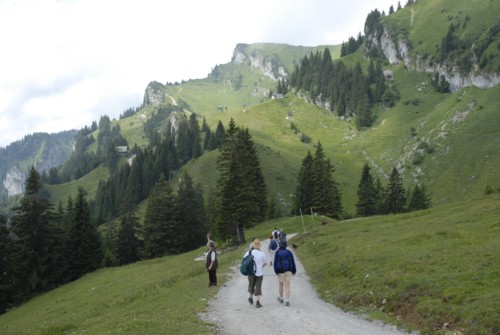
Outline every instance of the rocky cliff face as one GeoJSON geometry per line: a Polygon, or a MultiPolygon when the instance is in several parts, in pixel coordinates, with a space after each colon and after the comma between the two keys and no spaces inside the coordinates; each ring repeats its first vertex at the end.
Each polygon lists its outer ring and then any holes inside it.
{"type": "Polygon", "coordinates": [[[438,72],[440,76],[443,75],[450,84],[450,90],[453,92],[465,87],[474,86],[481,88],[490,88],[500,83],[500,73],[486,73],[480,72],[477,68],[469,73],[465,74],[461,73],[457,66],[445,64],[432,64],[421,55],[412,55],[411,43],[407,41],[393,37],[385,28],[383,33],[378,39],[374,34],[367,36],[368,47],[376,47],[381,50],[391,64],[398,64],[402,63],[410,70],[431,73],[433,74],[438,72]]]}
{"type": "Polygon", "coordinates": [[[17,166],[14,166],[7,172],[2,184],[7,191],[8,196],[16,195],[24,192],[24,186],[26,178],[26,173],[21,172],[17,166]]]}
{"type": "Polygon", "coordinates": [[[0,195],[13,196],[24,192],[24,186],[30,166],[34,166],[39,173],[48,172],[51,168],[59,166],[65,162],[71,155],[73,148],[73,141],[76,131],[71,130],[55,134],[39,133],[25,136],[23,140],[12,143],[5,148],[0,148],[0,195]]]}
{"type": "Polygon", "coordinates": [[[238,44],[233,52],[232,60],[231,61],[236,64],[240,64],[252,67],[258,69],[263,75],[268,77],[276,81],[288,77],[288,74],[284,66],[280,62],[278,57],[269,56],[265,56],[256,51],[249,53],[246,50],[246,45],[242,44],[238,44]]]}
{"type": "Polygon", "coordinates": [[[145,91],[143,101],[144,105],[148,105],[150,104],[154,105],[158,105],[164,102],[165,98],[164,91],[164,85],[158,82],[154,81],[149,83],[145,91]]]}

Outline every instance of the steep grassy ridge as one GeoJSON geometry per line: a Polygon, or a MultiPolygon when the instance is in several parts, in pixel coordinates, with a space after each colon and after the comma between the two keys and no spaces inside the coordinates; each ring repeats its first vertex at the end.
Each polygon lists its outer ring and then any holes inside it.
{"type": "Polygon", "coordinates": [[[442,41],[446,35],[451,24],[456,27],[454,35],[461,40],[467,43],[477,53],[482,44],[492,38],[488,48],[484,51],[490,64],[485,67],[490,71],[500,71],[500,59],[498,49],[500,38],[498,33],[490,34],[490,27],[498,24],[498,16],[500,12],[500,2],[492,0],[458,0],[454,1],[444,0],[420,0],[414,5],[408,6],[397,12],[384,18],[394,36],[398,36],[410,41],[413,48],[412,53],[427,57],[438,56],[442,41]]]}

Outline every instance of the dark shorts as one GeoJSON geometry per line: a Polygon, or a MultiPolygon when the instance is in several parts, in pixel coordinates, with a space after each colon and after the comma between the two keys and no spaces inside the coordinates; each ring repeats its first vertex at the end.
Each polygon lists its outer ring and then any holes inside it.
{"type": "Polygon", "coordinates": [[[248,292],[257,296],[261,296],[262,294],[262,288],[263,276],[248,275],[248,280],[249,283],[248,288],[248,292]]]}

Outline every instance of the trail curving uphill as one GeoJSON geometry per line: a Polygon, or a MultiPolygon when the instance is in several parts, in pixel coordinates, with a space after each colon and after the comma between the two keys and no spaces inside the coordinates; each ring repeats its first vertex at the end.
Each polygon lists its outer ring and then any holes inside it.
{"type": "MultiPolygon", "coordinates": [[[[408,334],[397,330],[394,326],[384,325],[378,322],[371,322],[352,314],[344,312],[340,309],[320,299],[310,283],[302,265],[294,253],[297,267],[297,274],[292,278],[291,287],[290,306],[288,307],[278,302],[278,282],[272,267],[268,265],[264,268],[263,295],[260,300],[263,307],[258,308],[248,303],[247,282],[247,277],[240,274],[238,266],[233,267],[226,284],[219,291],[215,298],[210,301],[208,310],[203,319],[217,325],[217,335],[273,334],[302,335],[399,335],[408,334]]],[[[262,250],[267,251],[267,241],[262,241],[262,250]]],[[[294,237],[290,233],[289,238],[294,237]]]]}

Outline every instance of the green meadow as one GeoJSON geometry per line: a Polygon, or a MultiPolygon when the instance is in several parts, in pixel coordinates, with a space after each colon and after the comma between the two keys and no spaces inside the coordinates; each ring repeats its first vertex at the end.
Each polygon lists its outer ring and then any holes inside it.
{"type": "MultiPolygon", "coordinates": [[[[275,225],[289,233],[299,233],[292,241],[299,246],[295,251],[319,294],[323,299],[344,309],[424,334],[452,334],[447,331],[465,334],[498,334],[500,330],[500,282],[500,220],[500,195],[491,196],[406,214],[341,221],[326,220],[328,224],[320,225],[323,218],[309,216],[284,218],[265,222],[246,231],[247,240],[257,236],[263,240],[275,225]]],[[[209,299],[216,294],[217,289],[207,287],[208,278],[202,261],[194,260],[203,255],[204,248],[183,254],[143,261],[127,266],[101,269],[76,281],[36,297],[19,307],[0,316],[0,333],[4,335],[43,334],[213,334],[216,326],[202,321],[198,314],[206,311],[209,299]]],[[[241,247],[233,250],[220,249],[219,288],[225,282],[232,266],[237,265],[243,252],[241,247]]]]}

